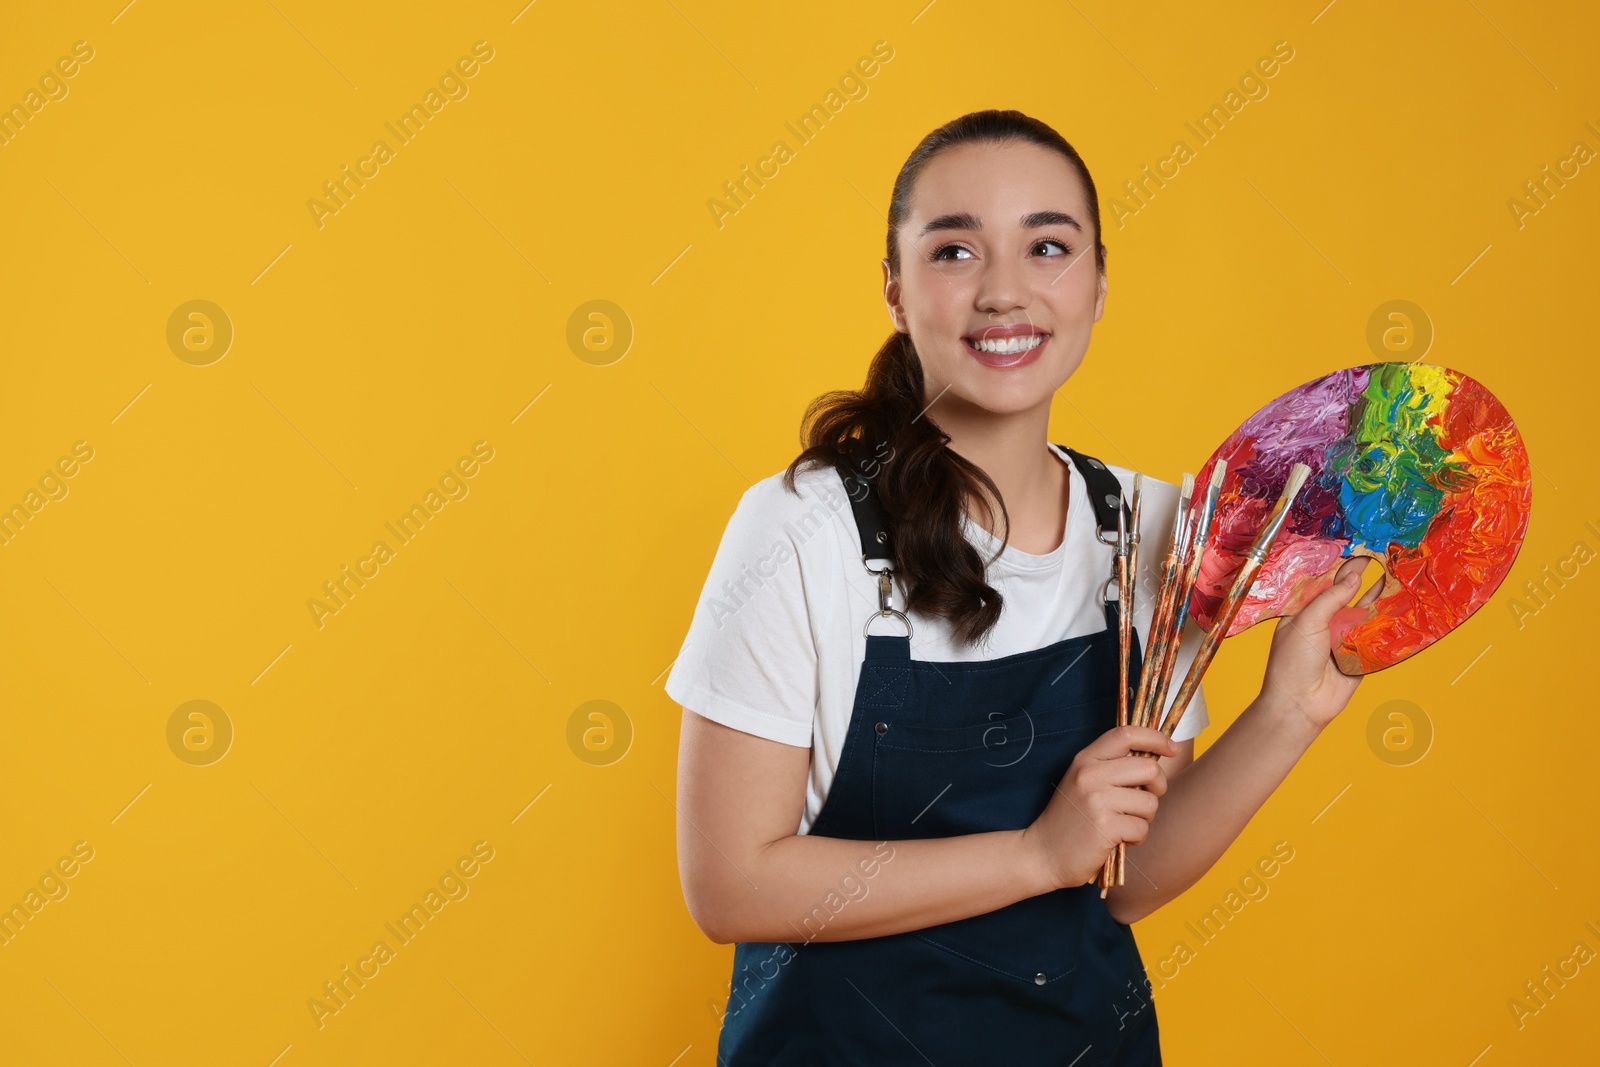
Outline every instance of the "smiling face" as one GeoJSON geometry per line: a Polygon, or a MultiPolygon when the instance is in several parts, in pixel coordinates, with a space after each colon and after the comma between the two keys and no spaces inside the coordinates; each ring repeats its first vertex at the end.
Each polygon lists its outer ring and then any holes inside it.
{"type": "Polygon", "coordinates": [[[994,414],[1012,414],[1045,406],[1080,364],[1105,301],[1106,279],[1095,263],[1096,232],[1083,183],[1072,163],[1055,151],[1026,142],[962,144],[931,158],[916,180],[908,215],[897,236],[900,258],[898,278],[884,260],[885,296],[896,330],[909,334],[921,360],[929,403],[938,398],[942,409],[961,406],[994,414]]]}

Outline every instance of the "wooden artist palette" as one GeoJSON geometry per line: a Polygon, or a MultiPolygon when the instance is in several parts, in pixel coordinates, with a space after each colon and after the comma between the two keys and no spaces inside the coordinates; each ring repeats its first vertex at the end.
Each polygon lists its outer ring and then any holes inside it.
{"type": "Polygon", "coordinates": [[[1325,575],[1342,559],[1361,554],[1376,559],[1385,571],[1383,591],[1368,608],[1344,607],[1332,622],[1333,651],[1339,670],[1348,675],[1369,674],[1409,658],[1461,624],[1488,600],[1510,569],[1524,538],[1531,504],[1530,464],[1522,439],[1506,409],[1485,387],[1463,373],[1436,365],[1389,362],[1336,371],[1292,390],[1266,405],[1227,438],[1196,476],[1196,486],[1206,485],[1219,457],[1228,462],[1210,540],[1189,605],[1193,619],[1208,628],[1257,530],[1276,501],[1294,462],[1305,462],[1312,470],[1227,636],[1263,620],[1294,613],[1332,583],[1325,575]]]}

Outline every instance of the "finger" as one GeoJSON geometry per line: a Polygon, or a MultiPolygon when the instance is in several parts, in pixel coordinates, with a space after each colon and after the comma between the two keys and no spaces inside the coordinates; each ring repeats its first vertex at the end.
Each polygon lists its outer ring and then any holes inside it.
{"type": "Polygon", "coordinates": [[[1101,790],[1129,790],[1144,793],[1152,797],[1160,797],[1166,792],[1168,783],[1165,772],[1159,765],[1157,760],[1140,756],[1130,756],[1123,760],[1109,761],[1099,764],[1083,782],[1087,788],[1101,790]]]}
{"type": "Polygon", "coordinates": [[[1147,820],[1154,818],[1159,806],[1159,799],[1153,794],[1143,789],[1120,787],[1112,790],[1111,801],[1113,809],[1127,815],[1147,820]]]}
{"type": "Polygon", "coordinates": [[[1379,580],[1375,581],[1372,585],[1353,606],[1363,608],[1368,607],[1377,600],[1387,584],[1386,575],[1381,575],[1379,580]]]}
{"type": "Polygon", "coordinates": [[[1105,761],[1102,765],[1102,781],[1110,785],[1150,790],[1158,796],[1166,790],[1166,773],[1158,760],[1139,755],[1130,755],[1115,760],[1105,761]]]}
{"type": "Polygon", "coordinates": [[[1177,744],[1157,729],[1124,724],[1107,731],[1085,749],[1101,760],[1115,760],[1134,752],[1153,752],[1160,755],[1175,756],[1178,752],[1177,744]]]}
{"type": "Polygon", "coordinates": [[[1360,585],[1369,557],[1359,556],[1345,561],[1339,566],[1334,582],[1297,613],[1293,617],[1297,629],[1307,633],[1326,631],[1334,614],[1349,603],[1360,585]]]}
{"type": "Polygon", "coordinates": [[[1111,833],[1114,839],[1133,845],[1141,844],[1148,835],[1150,827],[1150,820],[1133,816],[1122,816],[1111,826],[1111,833]]]}

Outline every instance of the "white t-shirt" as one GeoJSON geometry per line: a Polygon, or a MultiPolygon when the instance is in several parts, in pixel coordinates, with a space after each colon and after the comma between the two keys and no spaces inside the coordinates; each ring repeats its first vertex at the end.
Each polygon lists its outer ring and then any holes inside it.
{"type": "MultiPolygon", "coordinates": [[[[685,708],[726,726],[813,752],[799,833],[806,833],[821,810],[845,743],[866,644],[865,621],[878,610],[878,579],[863,566],[858,529],[838,470],[811,465],[796,472],[797,497],[783,485],[781,470],[747,489],[725,529],[684,644],[666,682],[666,693],[685,708]]],[[[983,641],[970,646],[955,639],[948,621],[912,612],[912,660],[987,660],[1040,648],[1070,637],[1099,632],[1106,626],[1102,585],[1111,572],[1113,549],[1096,538],[1097,526],[1083,477],[1053,443],[1050,450],[1069,466],[1071,484],[1064,540],[1049,555],[1031,555],[1008,545],[987,570],[986,579],[1003,597],[1002,615],[983,641]]],[[[1177,486],[1145,477],[1142,490],[1139,580],[1133,619],[1144,648],[1178,497],[1177,486]]],[[[1204,635],[1191,619],[1186,624],[1166,700],[1169,705],[1204,635]]],[[[1203,690],[1197,691],[1173,737],[1180,742],[1198,735],[1209,720],[1203,690]]],[[[1000,545],[997,538],[964,516],[965,533],[986,561],[1000,545]]],[[[872,634],[903,635],[904,625],[892,617],[873,622],[872,634]]],[[[1133,472],[1107,464],[1131,502],[1133,472]]],[[[890,606],[905,611],[904,588],[896,577],[890,606]]]]}

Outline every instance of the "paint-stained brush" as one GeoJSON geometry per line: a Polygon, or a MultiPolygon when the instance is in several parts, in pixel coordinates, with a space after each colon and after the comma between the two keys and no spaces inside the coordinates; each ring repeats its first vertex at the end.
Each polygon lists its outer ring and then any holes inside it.
{"type": "Polygon", "coordinates": [[[1191,665],[1160,729],[1168,738],[1172,736],[1220,643],[1243,603],[1288,514],[1289,505],[1298,494],[1309,474],[1309,467],[1303,463],[1295,463],[1283,491],[1253,542],[1237,575],[1191,665]]]}
{"type": "Polygon", "coordinates": [[[1134,724],[1142,726],[1150,725],[1143,714],[1148,702],[1148,689],[1154,678],[1151,663],[1158,636],[1162,632],[1172,607],[1174,591],[1182,568],[1184,547],[1187,543],[1190,502],[1194,486],[1194,475],[1184,472],[1182,484],[1166,558],[1162,567],[1162,576],[1150,628],[1147,633],[1143,651],[1143,668],[1134,702],[1134,724]]]}
{"type": "MultiPolygon", "coordinates": [[[[1130,645],[1137,597],[1142,490],[1142,473],[1136,473],[1134,480],[1126,574],[1126,592],[1121,594],[1122,598],[1119,608],[1123,630],[1129,636],[1123,640],[1130,645]]],[[[1119,842],[1115,851],[1114,885],[1125,884],[1125,842],[1119,842]]],[[[1121,688],[1121,699],[1126,701],[1128,686],[1125,676],[1121,688]]],[[[1126,725],[1129,720],[1125,713],[1119,720],[1119,725],[1126,725]]],[[[1124,663],[1128,658],[1126,651],[1123,655],[1124,663]]]]}
{"type": "Polygon", "coordinates": [[[1183,574],[1174,595],[1173,608],[1165,631],[1160,667],[1146,713],[1146,722],[1160,721],[1166,707],[1166,695],[1176,663],[1184,626],[1188,618],[1188,604],[1198,577],[1204,553],[1208,545],[1222,486],[1226,476],[1227,467],[1225,459],[1219,458],[1214,465],[1183,574]]]}
{"type": "MultiPolygon", "coordinates": [[[[1129,723],[1129,681],[1138,535],[1142,489],[1142,473],[1135,473],[1130,516],[1118,503],[1118,532],[1115,558],[1118,587],[1119,643],[1119,681],[1117,722],[1120,727],[1129,723]]],[[[1124,843],[1120,842],[1108,855],[1100,876],[1101,897],[1105,897],[1110,886],[1121,884],[1124,843]]]]}

